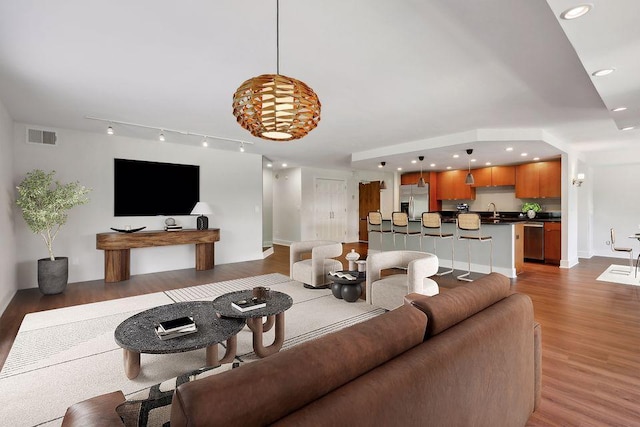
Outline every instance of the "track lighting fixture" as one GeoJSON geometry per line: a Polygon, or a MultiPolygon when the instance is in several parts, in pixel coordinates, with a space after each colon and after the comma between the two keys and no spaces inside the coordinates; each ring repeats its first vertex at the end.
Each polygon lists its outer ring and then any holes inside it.
{"type": "Polygon", "coordinates": [[[378,166],[378,168],[383,168],[386,164],[387,163],[383,161],[382,160],[378,166]]]}
{"type": "Polygon", "coordinates": [[[241,143],[240,146],[239,151],[241,152],[245,152],[245,150],[244,143],[241,143]]]}
{"type": "Polygon", "coordinates": [[[121,125],[154,130],[159,132],[158,139],[161,141],[166,141],[165,132],[166,132],[189,136],[196,136],[202,138],[201,142],[202,146],[207,147],[208,145],[208,139],[212,139],[243,144],[253,144],[253,142],[234,139],[199,133],[185,130],[169,129],[164,127],[152,126],[136,123],[114,120],[106,118],[101,118],[89,116],[85,116],[86,119],[99,121],[101,122],[108,123],[107,133],[110,135],[114,135],[113,124],[117,124],[121,125]]]}
{"type": "Polygon", "coordinates": [[[468,165],[468,173],[465,179],[465,184],[468,185],[473,185],[475,182],[474,178],[470,171],[471,157],[470,157],[473,152],[473,149],[466,149],[469,158],[468,165]]]}

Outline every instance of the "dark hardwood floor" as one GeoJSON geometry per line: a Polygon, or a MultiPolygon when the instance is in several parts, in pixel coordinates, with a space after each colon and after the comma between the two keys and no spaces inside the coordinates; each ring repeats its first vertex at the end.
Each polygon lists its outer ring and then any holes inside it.
{"type": "MultiPolygon", "coordinates": [[[[589,260],[581,259],[579,265],[569,270],[547,265],[527,263],[525,272],[512,281],[513,290],[529,295],[533,301],[536,319],[542,326],[543,387],[541,405],[528,422],[529,426],[640,426],[640,287],[622,285],[595,281],[596,277],[612,263],[622,263],[617,259],[598,257],[589,260]]],[[[276,272],[289,275],[289,252],[287,247],[275,245],[273,255],[261,260],[216,266],[213,270],[200,272],[190,269],[134,276],[128,281],[106,285],[102,280],[70,284],[64,294],[53,296],[42,296],[37,289],[22,290],[17,293],[0,319],[0,366],[4,363],[24,315],[31,312],[113,299],[214,282],[276,272]]],[[[456,287],[460,283],[451,275],[435,278],[442,288],[456,287]]],[[[352,247],[361,254],[366,254],[366,244],[344,244],[345,255],[352,247]]]]}

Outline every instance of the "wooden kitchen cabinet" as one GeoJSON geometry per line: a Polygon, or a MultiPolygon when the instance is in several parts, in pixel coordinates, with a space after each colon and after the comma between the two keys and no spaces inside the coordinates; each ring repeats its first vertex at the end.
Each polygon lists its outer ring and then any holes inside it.
{"type": "Polygon", "coordinates": [[[520,199],[527,198],[539,198],[539,163],[527,163],[527,164],[516,165],[515,197],[520,199]]]}
{"type": "Polygon", "coordinates": [[[491,167],[476,169],[471,171],[474,178],[474,182],[473,187],[486,187],[492,185],[492,172],[491,167]]]}
{"type": "Polygon", "coordinates": [[[541,198],[561,198],[561,161],[554,161],[552,162],[548,162],[540,163],[539,180],[539,192],[541,198]]]}
{"type": "Polygon", "coordinates": [[[559,265],[561,258],[561,222],[544,222],[544,259],[545,263],[559,265]]]}
{"type": "Polygon", "coordinates": [[[545,162],[529,163],[516,166],[516,173],[515,192],[516,198],[561,198],[561,161],[552,161],[550,162],[545,162]]]}
{"type": "Polygon", "coordinates": [[[450,171],[445,171],[437,173],[437,188],[436,192],[438,200],[475,200],[476,194],[475,188],[469,185],[465,184],[465,179],[468,172],[467,170],[454,170],[450,171]]]}
{"type": "Polygon", "coordinates": [[[495,166],[471,170],[474,177],[474,182],[473,187],[504,186],[511,186],[515,185],[516,174],[515,170],[515,166],[495,166]]]}
{"type": "Polygon", "coordinates": [[[516,170],[515,166],[491,166],[492,180],[492,186],[514,186],[516,178],[516,170]]]}
{"type": "MultiPolygon", "coordinates": [[[[420,172],[409,172],[401,175],[401,185],[416,185],[418,182],[420,176],[420,172]]],[[[425,178],[425,182],[427,180],[423,174],[423,178],[425,178]]]]}

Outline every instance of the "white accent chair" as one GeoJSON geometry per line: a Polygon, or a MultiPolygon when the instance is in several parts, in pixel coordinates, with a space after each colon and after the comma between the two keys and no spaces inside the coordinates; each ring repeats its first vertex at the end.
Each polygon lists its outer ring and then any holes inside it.
{"type": "Polygon", "coordinates": [[[397,250],[399,251],[388,251],[370,254],[367,259],[366,294],[367,303],[391,310],[403,305],[405,296],[410,293],[417,293],[430,296],[439,294],[439,288],[436,282],[428,277],[435,275],[438,271],[439,264],[437,256],[433,254],[417,251],[397,250]],[[407,268],[407,274],[397,274],[381,277],[381,271],[389,268],[407,268]]]}
{"type": "Polygon", "coordinates": [[[326,275],[331,271],[338,271],[343,270],[343,266],[341,262],[332,258],[337,257],[342,255],[342,244],[338,242],[321,240],[293,242],[290,247],[290,275],[291,279],[302,282],[306,288],[323,288],[330,282],[326,275]],[[311,253],[311,257],[307,259],[303,259],[303,255],[311,253]]]}

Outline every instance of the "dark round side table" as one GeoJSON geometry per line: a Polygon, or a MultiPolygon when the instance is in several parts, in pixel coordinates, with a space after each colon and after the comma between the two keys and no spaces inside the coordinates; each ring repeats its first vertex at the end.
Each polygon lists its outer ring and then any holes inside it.
{"type": "Polygon", "coordinates": [[[343,299],[348,302],[356,302],[360,297],[362,293],[362,284],[366,279],[365,272],[351,271],[339,271],[339,273],[349,274],[357,278],[352,280],[338,277],[330,274],[326,276],[333,282],[331,289],[334,296],[339,299],[343,299]]]}
{"type": "Polygon", "coordinates": [[[283,345],[285,334],[285,329],[284,312],[292,306],[293,302],[292,298],[288,295],[281,292],[270,290],[266,299],[266,307],[242,312],[235,309],[231,306],[232,302],[249,299],[252,297],[252,290],[244,290],[227,293],[217,298],[213,302],[213,306],[217,313],[224,318],[230,318],[243,319],[251,330],[253,334],[253,345],[254,351],[258,357],[263,358],[275,353],[279,351],[283,345]],[[263,341],[263,333],[269,331],[275,324],[275,335],[274,342],[268,346],[264,346],[263,341]],[[262,317],[266,317],[266,322],[262,322],[262,317]]]}

